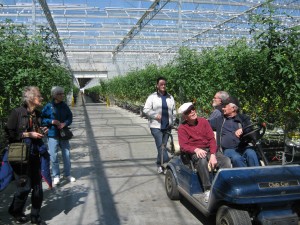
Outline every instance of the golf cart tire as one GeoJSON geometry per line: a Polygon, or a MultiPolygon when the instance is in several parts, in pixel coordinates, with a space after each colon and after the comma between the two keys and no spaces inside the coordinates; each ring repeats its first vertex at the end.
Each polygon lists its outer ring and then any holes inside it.
{"type": "Polygon", "coordinates": [[[167,171],[165,175],[165,186],[166,192],[168,196],[171,200],[179,200],[180,198],[180,194],[178,190],[177,185],[173,172],[169,169],[167,169],[167,171]]]}
{"type": "Polygon", "coordinates": [[[229,206],[224,206],[220,207],[217,213],[216,220],[216,225],[252,225],[251,219],[248,212],[243,210],[240,210],[228,207],[229,206]]]}

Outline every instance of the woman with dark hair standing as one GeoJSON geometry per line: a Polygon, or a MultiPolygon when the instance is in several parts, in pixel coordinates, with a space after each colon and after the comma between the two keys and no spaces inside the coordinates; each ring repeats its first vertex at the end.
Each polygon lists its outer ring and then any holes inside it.
{"type": "Polygon", "coordinates": [[[149,95],[144,106],[143,112],[147,115],[148,119],[148,123],[151,131],[151,133],[154,138],[156,144],[157,152],[157,158],[156,162],[157,166],[157,173],[163,173],[164,171],[161,164],[169,161],[169,157],[167,151],[162,152],[162,148],[167,145],[169,135],[165,132],[171,129],[170,128],[173,124],[176,118],[176,113],[175,102],[173,96],[169,94],[166,90],[166,79],[162,77],[158,77],[156,84],[156,92],[149,95]],[[161,154],[163,154],[163,162],[161,162],[161,154]]]}
{"type": "Polygon", "coordinates": [[[38,88],[33,86],[24,87],[23,96],[23,105],[12,110],[7,122],[6,131],[7,138],[9,143],[24,142],[29,152],[28,155],[28,163],[25,164],[21,163],[12,163],[15,175],[17,190],[8,211],[10,215],[12,215],[17,223],[25,223],[29,220],[24,213],[24,208],[28,195],[31,190],[31,223],[41,225],[46,223],[40,218],[40,211],[43,199],[42,179],[41,170],[41,158],[49,159],[49,155],[47,149],[42,140],[44,133],[47,133],[48,128],[41,127],[41,121],[40,112],[35,108],[40,107],[43,99],[38,88]]]}

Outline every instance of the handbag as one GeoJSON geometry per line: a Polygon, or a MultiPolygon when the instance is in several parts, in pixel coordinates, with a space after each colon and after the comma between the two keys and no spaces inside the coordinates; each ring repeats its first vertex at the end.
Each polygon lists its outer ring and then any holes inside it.
{"type": "Polygon", "coordinates": [[[19,162],[26,163],[28,160],[28,149],[25,143],[23,142],[19,142],[17,143],[13,143],[9,144],[8,149],[8,161],[11,162],[19,162]]]}
{"type": "Polygon", "coordinates": [[[63,128],[59,130],[60,139],[65,140],[70,140],[73,136],[73,134],[69,127],[66,126],[64,127],[63,128]]]}
{"type": "MultiPolygon", "coordinates": [[[[63,127],[63,128],[59,130],[59,138],[62,140],[69,140],[73,137],[73,133],[72,132],[68,126],[67,126],[63,127]]],[[[52,104],[51,108],[54,115],[54,116],[56,115],[56,111],[54,105],[52,104]]]]}

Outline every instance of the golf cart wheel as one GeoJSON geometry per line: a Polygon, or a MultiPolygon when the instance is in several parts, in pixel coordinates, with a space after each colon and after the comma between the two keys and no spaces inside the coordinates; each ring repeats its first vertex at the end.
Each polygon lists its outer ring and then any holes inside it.
{"type": "Polygon", "coordinates": [[[180,198],[180,194],[178,190],[176,181],[174,176],[171,170],[169,169],[168,168],[165,177],[165,186],[166,192],[168,196],[171,200],[179,200],[180,198]]]}
{"type": "Polygon", "coordinates": [[[221,206],[217,213],[216,220],[216,225],[252,225],[251,219],[248,212],[243,210],[234,209],[227,206],[221,206]]]}

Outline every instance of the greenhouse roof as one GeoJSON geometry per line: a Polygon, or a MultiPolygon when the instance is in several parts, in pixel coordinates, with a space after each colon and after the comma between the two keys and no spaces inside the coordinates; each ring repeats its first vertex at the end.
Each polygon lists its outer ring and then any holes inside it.
{"type": "MultiPolygon", "coordinates": [[[[186,46],[199,50],[216,46],[225,46],[232,41],[241,38],[251,40],[249,19],[250,15],[265,13],[265,1],[255,0],[100,0],[0,0],[1,5],[0,12],[0,20],[10,19],[17,24],[25,24],[32,27],[40,25],[50,26],[60,41],[65,58],[74,70],[75,64],[86,63],[90,61],[97,62],[121,62],[125,64],[135,62],[138,68],[150,63],[162,64],[169,61],[178,51],[179,46],[186,46]]],[[[288,27],[300,26],[300,0],[275,0],[270,2],[275,10],[275,18],[282,21],[288,27]]],[[[260,29],[266,29],[262,25],[260,29]]]]}

